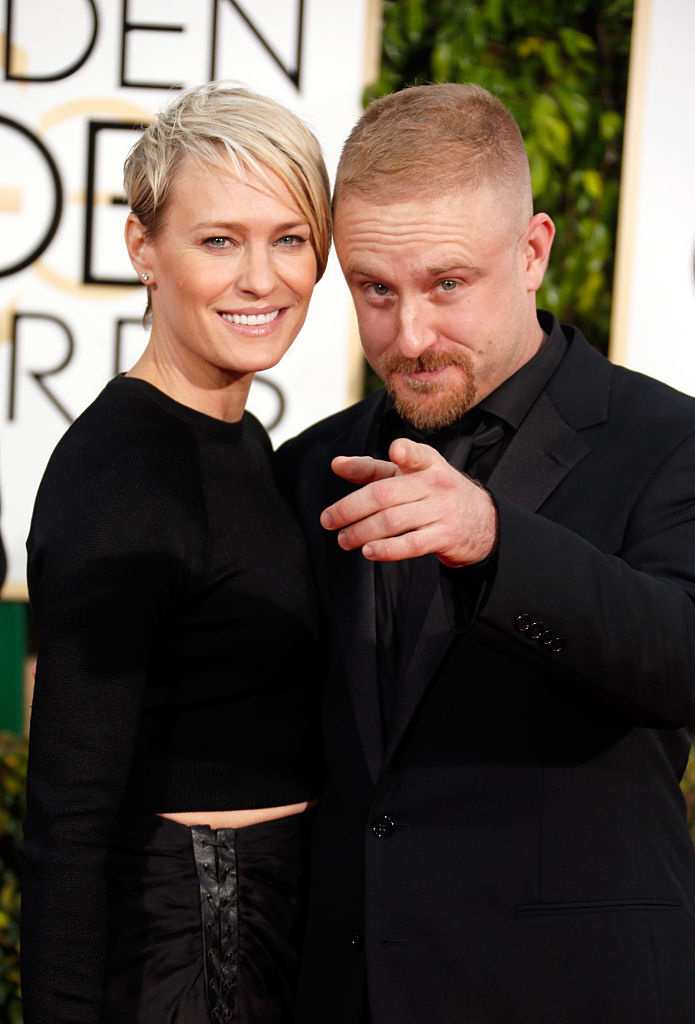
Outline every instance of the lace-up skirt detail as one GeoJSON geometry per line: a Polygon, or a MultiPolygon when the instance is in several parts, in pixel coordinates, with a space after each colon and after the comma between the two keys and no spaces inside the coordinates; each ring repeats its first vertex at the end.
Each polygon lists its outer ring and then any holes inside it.
{"type": "Polygon", "coordinates": [[[211,829],[205,826],[187,827],[158,816],[128,815],[118,821],[108,859],[110,930],[104,1019],[105,1023],[161,1024],[290,1024],[299,940],[303,922],[305,878],[310,814],[301,814],[239,829],[211,829]]]}

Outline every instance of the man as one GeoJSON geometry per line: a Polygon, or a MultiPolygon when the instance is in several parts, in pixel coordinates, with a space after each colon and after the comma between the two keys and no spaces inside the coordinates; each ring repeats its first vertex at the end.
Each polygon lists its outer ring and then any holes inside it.
{"type": "Polygon", "coordinates": [[[307,534],[335,646],[323,698],[328,781],[316,822],[311,903],[297,1021],[319,1024],[683,1024],[695,1020],[695,860],[679,788],[695,715],[695,402],[648,378],[611,366],[582,336],[534,307],[555,231],[546,213],[533,214],[527,158],[517,125],[498,101],[475,85],[414,87],[371,104],[341,155],[334,200],[336,249],[356,306],[363,348],[387,389],[312,428],[281,449],[281,465],[307,534]]]}

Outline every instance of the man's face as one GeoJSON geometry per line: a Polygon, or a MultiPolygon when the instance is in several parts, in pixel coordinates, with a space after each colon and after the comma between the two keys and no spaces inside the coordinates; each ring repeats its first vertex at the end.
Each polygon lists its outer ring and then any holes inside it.
{"type": "Polygon", "coordinates": [[[334,228],[336,251],[354,300],[364,352],[369,363],[386,384],[401,415],[421,430],[434,430],[450,424],[506,380],[537,351],[543,337],[535,315],[535,292],[541,283],[552,238],[552,223],[544,213],[525,219],[518,206],[490,188],[444,194],[436,199],[412,199],[390,203],[367,200],[349,192],[338,200],[334,228]]]}

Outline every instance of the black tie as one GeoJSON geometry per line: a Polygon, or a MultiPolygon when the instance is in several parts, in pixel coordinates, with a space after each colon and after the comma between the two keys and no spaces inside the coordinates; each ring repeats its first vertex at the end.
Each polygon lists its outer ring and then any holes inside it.
{"type": "Polygon", "coordinates": [[[473,430],[464,432],[450,428],[439,435],[434,435],[430,442],[444,457],[451,465],[462,471],[466,470],[469,462],[473,462],[483,449],[494,446],[504,435],[504,427],[501,421],[490,415],[486,417],[481,415],[473,430]]]}
{"type": "MultiPolygon", "coordinates": [[[[439,568],[434,565],[435,555],[420,558],[377,564],[377,618],[380,689],[384,741],[387,745],[396,715],[400,688],[407,666],[403,652],[412,653],[427,610],[423,601],[430,592],[426,578],[439,568]]],[[[437,449],[451,465],[462,471],[483,451],[499,442],[505,433],[501,421],[491,417],[483,419],[476,411],[452,427],[421,439],[437,449]]]]}

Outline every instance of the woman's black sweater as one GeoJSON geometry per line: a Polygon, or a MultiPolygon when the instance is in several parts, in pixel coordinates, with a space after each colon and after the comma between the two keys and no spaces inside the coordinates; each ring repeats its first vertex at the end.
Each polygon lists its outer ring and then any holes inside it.
{"type": "Polygon", "coordinates": [[[248,412],[239,423],[226,423],[180,405],[144,381],[118,376],[70,428],[52,456],[39,489],[28,542],[30,599],[38,636],[36,684],[31,723],[27,818],[25,824],[22,925],[24,1024],[98,1023],[107,933],[104,869],[110,828],[119,811],[174,812],[242,809],[289,804],[317,796],[318,778],[314,681],[317,612],[308,561],[299,529],[274,483],[269,440],[260,424],[248,412]]]}

